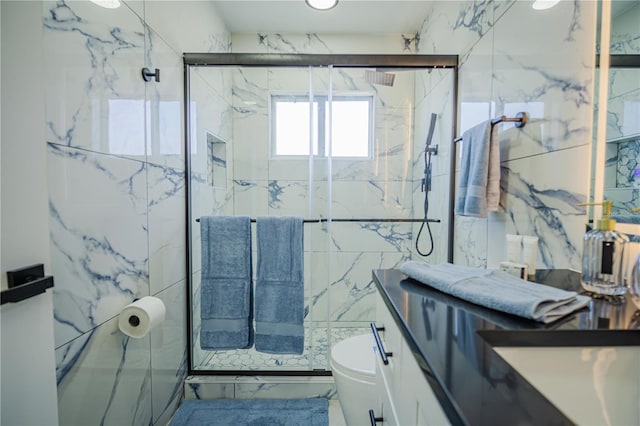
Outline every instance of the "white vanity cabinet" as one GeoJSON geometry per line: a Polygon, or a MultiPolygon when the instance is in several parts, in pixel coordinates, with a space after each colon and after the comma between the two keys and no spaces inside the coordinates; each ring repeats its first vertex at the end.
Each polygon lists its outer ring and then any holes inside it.
{"type": "Polygon", "coordinates": [[[434,425],[447,425],[449,422],[441,407],[414,355],[380,295],[378,295],[377,308],[377,323],[378,332],[382,344],[387,355],[388,363],[384,364],[376,347],[376,383],[379,402],[375,416],[383,419],[375,425],[417,425],[421,426],[434,425]]]}

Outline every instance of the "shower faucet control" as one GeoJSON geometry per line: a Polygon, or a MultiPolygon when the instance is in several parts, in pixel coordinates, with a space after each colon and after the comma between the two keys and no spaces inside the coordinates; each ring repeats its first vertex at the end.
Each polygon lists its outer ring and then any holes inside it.
{"type": "Polygon", "coordinates": [[[438,155],[438,145],[435,145],[435,147],[426,146],[425,148],[425,152],[428,154],[434,155],[438,155]]]}

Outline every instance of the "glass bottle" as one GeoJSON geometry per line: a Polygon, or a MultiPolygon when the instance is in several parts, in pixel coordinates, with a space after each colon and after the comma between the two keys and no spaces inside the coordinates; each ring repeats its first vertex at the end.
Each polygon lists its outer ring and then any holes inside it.
{"type": "Polygon", "coordinates": [[[584,238],[583,259],[583,267],[581,284],[584,289],[593,293],[607,295],[623,295],[629,290],[624,281],[625,263],[625,247],[629,239],[625,234],[615,231],[615,220],[610,219],[612,205],[612,201],[604,200],[603,217],[598,221],[595,229],[586,233],[584,238]]]}

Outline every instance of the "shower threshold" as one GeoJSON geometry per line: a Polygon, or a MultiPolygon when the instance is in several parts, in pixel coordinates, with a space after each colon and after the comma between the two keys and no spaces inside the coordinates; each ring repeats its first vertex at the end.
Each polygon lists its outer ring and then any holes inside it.
{"type": "Polygon", "coordinates": [[[200,371],[249,371],[253,372],[262,370],[279,371],[299,371],[303,370],[316,371],[329,371],[329,361],[330,345],[334,345],[338,342],[352,336],[370,333],[370,327],[360,326],[356,327],[332,327],[331,332],[331,339],[328,339],[328,329],[315,327],[312,331],[309,327],[305,331],[304,354],[296,355],[271,354],[258,352],[254,349],[216,351],[208,353],[201,364],[196,369],[200,371]]]}

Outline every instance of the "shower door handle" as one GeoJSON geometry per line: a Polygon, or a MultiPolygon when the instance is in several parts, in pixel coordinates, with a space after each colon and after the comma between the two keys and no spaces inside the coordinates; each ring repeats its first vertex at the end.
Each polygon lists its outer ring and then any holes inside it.
{"type": "Polygon", "coordinates": [[[376,417],[373,409],[371,409],[369,410],[369,414],[370,422],[371,426],[377,426],[375,425],[379,422],[383,422],[384,421],[383,417],[376,417]]]}
{"type": "Polygon", "coordinates": [[[389,362],[388,357],[390,357],[394,354],[391,352],[386,352],[381,341],[378,331],[384,331],[384,327],[377,327],[374,321],[370,323],[370,324],[375,341],[383,363],[384,365],[388,365],[389,362]]]}

